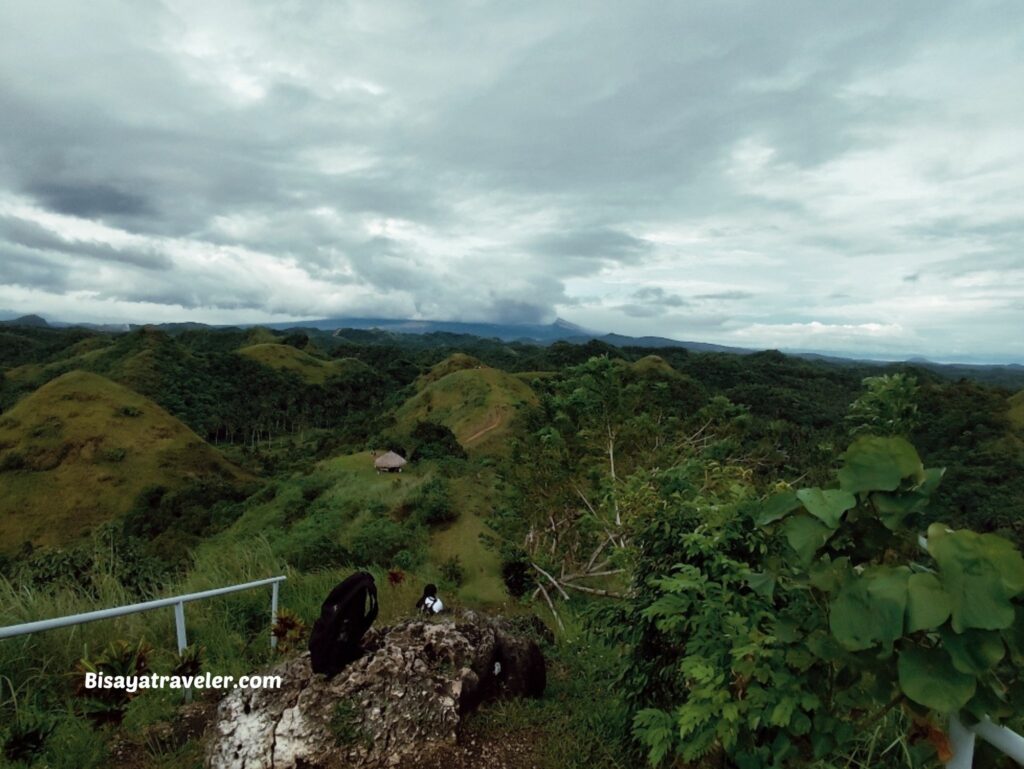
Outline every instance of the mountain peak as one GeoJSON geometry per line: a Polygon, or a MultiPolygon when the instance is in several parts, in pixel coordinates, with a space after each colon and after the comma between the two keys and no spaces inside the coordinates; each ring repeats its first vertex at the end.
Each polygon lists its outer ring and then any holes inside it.
{"type": "Polygon", "coordinates": [[[4,325],[28,326],[35,327],[49,327],[48,323],[45,319],[38,315],[30,314],[18,317],[10,320],[0,321],[4,325]]]}
{"type": "Polygon", "coordinates": [[[580,326],[557,316],[552,326],[561,329],[578,332],[586,332],[587,330],[580,326]]]}

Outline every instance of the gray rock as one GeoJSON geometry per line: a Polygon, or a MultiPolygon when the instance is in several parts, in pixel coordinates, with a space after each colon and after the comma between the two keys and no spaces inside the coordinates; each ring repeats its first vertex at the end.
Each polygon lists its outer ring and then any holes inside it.
{"type": "Polygon", "coordinates": [[[365,655],[329,680],[311,671],[308,653],[286,661],[267,673],[281,676],[281,689],[235,690],[220,703],[206,757],[208,769],[329,769],[415,766],[420,758],[436,754],[437,750],[456,744],[462,717],[486,700],[503,695],[540,697],[545,687],[545,661],[537,643],[512,622],[467,612],[449,619],[413,620],[368,632],[364,640],[365,655]]]}

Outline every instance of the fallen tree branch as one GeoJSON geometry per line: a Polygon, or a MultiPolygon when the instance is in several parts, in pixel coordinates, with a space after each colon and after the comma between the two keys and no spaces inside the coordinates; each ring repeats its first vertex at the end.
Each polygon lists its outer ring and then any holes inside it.
{"type": "Polygon", "coordinates": [[[565,591],[556,579],[546,571],[531,561],[531,566],[550,581],[553,586],[558,590],[567,601],[570,600],[570,596],[565,591]]]}
{"type": "Polygon", "coordinates": [[[624,573],[625,569],[620,568],[610,570],[589,572],[567,575],[562,578],[563,583],[576,579],[585,578],[591,578],[614,575],[624,573]]]}
{"type": "Polygon", "coordinates": [[[618,598],[625,598],[623,594],[611,591],[585,587],[571,583],[565,583],[565,587],[587,593],[597,595],[618,598]]]}
{"type": "Polygon", "coordinates": [[[565,631],[564,625],[548,593],[542,584],[538,583],[538,588],[545,599],[558,625],[563,632],[565,631]]]}

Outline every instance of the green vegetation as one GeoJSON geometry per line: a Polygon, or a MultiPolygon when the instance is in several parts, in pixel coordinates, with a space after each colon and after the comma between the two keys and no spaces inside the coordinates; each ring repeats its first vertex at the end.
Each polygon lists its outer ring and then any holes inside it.
{"type": "MultiPolygon", "coordinates": [[[[551,683],[545,699],[494,703],[468,720],[466,737],[518,745],[522,766],[732,768],[935,767],[946,747],[946,716],[987,714],[1019,729],[1024,527],[1024,402],[1011,369],[968,380],[939,368],[827,363],[767,352],[742,356],[557,343],[546,348],[449,334],[404,337],[380,331],[144,328],[121,334],[11,326],[0,334],[0,625],[286,574],[279,625],[270,629],[268,590],[238,594],[188,606],[190,653],[178,658],[170,610],[0,642],[0,760],[18,767],[106,767],[131,754],[134,768],[201,764],[202,745],[175,732],[181,702],[170,692],[94,702],[74,690],[76,671],[146,666],[161,673],[185,666],[236,676],[300,651],[326,592],[356,568],[368,568],[377,578],[383,625],[409,616],[425,582],[437,583],[446,606],[541,617],[557,634],[545,647],[551,683]],[[391,448],[410,460],[401,473],[377,473],[373,457],[391,448]]],[[[334,726],[340,745],[359,738],[342,703],[334,726]]]]}

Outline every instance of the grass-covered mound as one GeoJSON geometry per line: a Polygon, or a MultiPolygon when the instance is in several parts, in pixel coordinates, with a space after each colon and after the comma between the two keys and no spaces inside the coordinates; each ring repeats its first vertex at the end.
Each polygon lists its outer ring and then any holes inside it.
{"type": "Polygon", "coordinates": [[[401,434],[411,434],[418,422],[433,422],[449,428],[464,447],[482,453],[498,451],[505,445],[510,426],[519,409],[537,404],[537,397],[533,390],[519,378],[497,369],[486,367],[475,367],[455,371],[425,385],[395,412],[396,428],[401,434]]]}
{"type": "Polygon", "coordinates": [[[35,545],[59,545],[73,540],[97,524],[118,517],[129,510],[142,490],[157,485],[173,488],[202,479],[242,482],[246,475],[174,417],[140,394],[95,374],[75,370],[57,378],[27,396],[0,418],[0,551],[12,552],[29,540],[35,545]]]}
{"type": "Polygon", "coordinates": [[[299,376],[308,384],[324,384],[330,377],[361,370],[370,371],[369,366],[355,359],[349,358],[337,360],[325,360],[314,356],[305,351],[289,345],[277,343],[259,343],[241,348],[238,353],[256,362],[274,369],[292,372],[299,376]]]}

